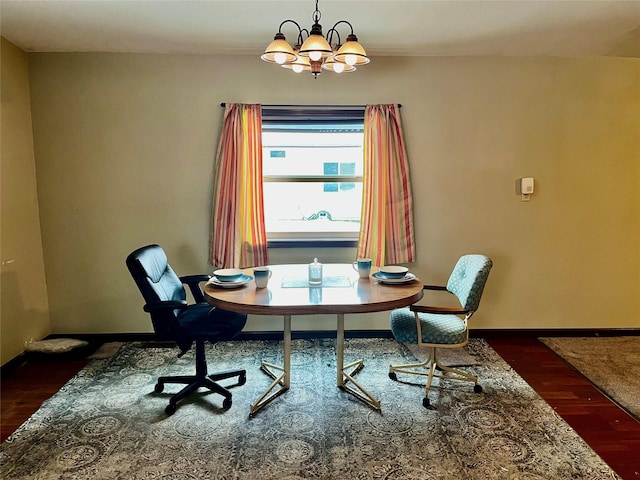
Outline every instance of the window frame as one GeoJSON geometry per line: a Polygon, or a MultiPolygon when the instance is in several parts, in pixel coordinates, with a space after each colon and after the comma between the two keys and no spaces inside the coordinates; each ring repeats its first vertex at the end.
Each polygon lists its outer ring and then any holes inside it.
{"type": "MultiPolygon", "coordinates": [[[[288,125],[294,130],[297,125],[302,131],[305,125],[344,125],[353,124],[362,130],[364,123],[365,106],[330,106],[288,105],[286,106],[262,106],[262,113],[263,132],[271,126],[279,126],[288,125]]],[[[292,233],[292,235],[274,235],[267,232],[267,247],[275,248],[333,247],[337,248],[356,247],[358,243],[359,232],[329,233],[325,236],[318,236],[316,232],[305,233],[301,232],[292,233]]],[[[274,182],[289,183],[319,182],[326,183],[363,183],[363,175],[300,175],[296,176],[284,175],[263,175],[263,184],[274,182]]]]}

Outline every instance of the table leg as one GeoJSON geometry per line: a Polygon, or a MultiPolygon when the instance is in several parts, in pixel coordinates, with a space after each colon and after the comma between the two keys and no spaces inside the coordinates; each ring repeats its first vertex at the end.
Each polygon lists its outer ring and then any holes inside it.
{"type": "Polygon", "coordinates": [[[344,314],[337,314],[337,340],[336,344],[337,354],[337,386],[341,389],[353,395],[360,400],[378,410],[380,410],[380,401],[377,399],[355,380],[354,376],[364,367],[364,363],[363,359],[359,359],[346,365],[344,363],[344,314]],[[356,389],[352,388],[346,384],[350,382],[356,389]]]}
{"type": "Polygon", "coordinates": [[[291,315],[284,315],[283,345],[283,367],[263,361],[261,363],[261,369],[274,380],[264,393],[250,406],[250,416],[254,414],[272,400],[286,391],[290,388],[291,372],[291,315]],[[281,387],[272,393],[276,386],[281,387]],[[278,374],[273,371],[282,372],[278,374]]]}
{"type": "Polygon", "coordinates": [[[285,315],[284,320],[283,346],[284,362],[284,386],[286,389],[290,388],[291,372],[291,315],[285,315]]]}
{"type": "Polygon", "coordinates": [[[344,385],[343,367],[344,363],[344,314],[337,314],[337,339],[336,343],[337,355],[337,387],[343,387],[344,385]]]}

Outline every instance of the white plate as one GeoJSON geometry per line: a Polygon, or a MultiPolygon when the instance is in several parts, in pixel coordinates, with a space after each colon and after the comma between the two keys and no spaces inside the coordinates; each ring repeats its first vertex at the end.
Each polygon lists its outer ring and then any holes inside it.
{"type": "Polygon", "coordinates": [[[250,282],[254,279],[251,275],[244,275],[239,279],[232,282],[222,282],[217,279],[213,276],[209,281],[209,283],[217,287],[226,288],[237,288],[242,286],[250,282]]]}
{"type": "Polygon", "coordinates": [[[412,282],[416,278],[414,274],[408,272],[404,277],[395,279],[387,278],[383,277],[379,272],[372,274],[373,278],[381,283],[390,284],[402,284],[412,282]]]}

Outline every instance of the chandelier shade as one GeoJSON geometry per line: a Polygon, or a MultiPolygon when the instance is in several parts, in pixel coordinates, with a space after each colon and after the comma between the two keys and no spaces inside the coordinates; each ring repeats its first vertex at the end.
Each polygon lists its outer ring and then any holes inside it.
{"type": "Polygon", "coordinates": [[[322,65],[323,70],[332,71],[336,73],[347,73],[355,71],[356,67],[348,64],[336,61],[335,56],[330,58],[326,59],[322,65]]]}
{"type": "Polygon", "coordinates": [[[267,47],[261,58],[263,60],[272,63],[285,64],[283,63],[293,61],[297,58],[292,47],[286,40],[285,36],[280,32],[275,35],[274,39],[267,47]]]}
{"type": "Polygon", "coordinates": [[[299,45],[298,48],[293,50],[296,55],[296,59],[290,62],[287,62],[281,65],[284,68],[291,69],[296,73],[300,73],[303,71],[311,71],[311,62],[309,58],[298,55],[296,54],[299,50],[299,45]]]}
{"type": "Polygon", "coordinates": [[[267,47],[260,58],[266,62],[278,64],[295,72],[310,71],[315,79],[324,70],[339,73],[355,71],[356,67],[371,62],[353,31],[352,25],[347,20],[341,20],[335,23],[332,28],[328,30],[327,35],[323,35],[320,23],[321,14],[318,8],[318,0],[316,0],[316,7],[312,17],[314,22],[310,30],[301,28],[299,24],[293,20],[283,20],[273,40],[267,47]],[[290,23],[297,27],[297,40],[295,48],[288,43],[282,31],[283,26],[290,23]],[[336,28],[342,24],[346,24],[350,30],[345,43],[341,45],[340,34],[336,28]]]}
{"type": "Polygon", "coordinates": [[[333,51],[329,43],[323,35],[321,25],[316,21],[312,27],[311,32],[300,48],[299,55],[310,58],[312,60],[316,61],[329,56],[333,55],[333,51]]]}
{"type": "Polygon", "coordinates": [[[370,59],[368,58],[364,49],[357,40],[356,35],[349,35],[345,44],[341,46],[335,54],[334,57],[336,61],[345,63],[348,65],[355,66],[364,65],[370,62],[370,59]]]}

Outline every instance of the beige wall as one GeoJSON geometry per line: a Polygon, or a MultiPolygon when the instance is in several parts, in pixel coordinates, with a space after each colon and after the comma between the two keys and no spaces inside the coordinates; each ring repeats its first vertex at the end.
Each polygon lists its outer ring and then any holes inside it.
{"type": "Polygon", "coordinates": [[[24,343],[30,339],[39,340],[51,332],[48,306],[36,189],[36,181],[30,105],[27,54],[3,38],[1,42],[1,171],[1,223],[0,252],[2,261],[0,283],[1,294],[0,313],[0,333],[1,341],[0,364],[5,363],[22,352],[24,343]]]}
{"type": "MultiPolygon", "coordinates": [[[[179,274],[207,271],[207,247],[213,163],[223,113],[219,102],[253,102],[269,104],[342,104],[401,103],[414,190],[418,261],[410,267],[428,283],[444,283],[456,258],[467,252],[484,252],[496,262],[481,307],[472,324],[473,328],[607,328],[640,326],[640,122],[639,60],[631,59],[485,58],[374,58],[370,65],[342,78],[325,74],[315,81],[308,75],[298,76],[250,57],[126,54],[41,54],[29,54],[38,193],[52,327],[55,333],[150,332],[150,321],[141,308],[142,300],[125,268],[124,259],[133,248],[155,241],[163,245],[179,274]],[[537,190],[527,204],[514,193],[516,178],[534,176],[537,190]]],[[[387,328],[387,314],[347,318],[347,328],[387,328]]],[[[271,263],[306,262],[318,252],[273,251],[271,263]]],[[[294,319],[294,328],[332,328],[333,322],[326,318],[294,319]]],[[[251,317],[248,330],[280,329],[283,320],[251,317]]],[[[349,261],[356,253],[350,249],[319,254],[322,261],[349,261]]]]}

